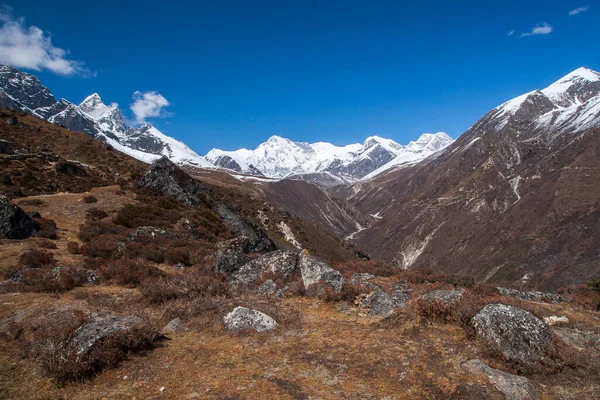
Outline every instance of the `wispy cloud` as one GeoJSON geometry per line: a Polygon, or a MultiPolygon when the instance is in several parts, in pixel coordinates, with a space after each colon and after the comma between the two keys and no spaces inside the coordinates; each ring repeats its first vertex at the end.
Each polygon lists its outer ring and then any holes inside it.
{"type": "Polygon", "coordinates": [[[171,104],[163,95],[156,91],[152,91],[144,92],[136,91],[133,95],[134,102],[129,106],[134,115],[136,123],[142,123],[146,121],[146,119],[154,117],[167,117],[172,115],[163,108],[171,104]]]}
{"type": "Polygon", "coordinates": [[[511,30],[506,33],[507,36],[511,36],[514,35],[515,31],[514,29],[511,30]]]}
{"type": "Polygon", "coordinates": [[[72,60],[67,58],[69,51],[52,45],[50,34],[35,26],[26,27],[24,18],[14,18],[10,7],[3,5],[0,9],[0,62],[19,68],[25,68],[38,71],[47,70],[62,75],[94,75],[91,71],[84,67],[81,61],[72,60]]]}
{"type": "Polygon", "coordinates": [[[587,6],[583,6],[585,7],[581,7],[571,10],[569,13],[569,15],[573,16],[588,11],[588,9],[591,7],[587,6]]]}
{"type": "Polygon", "coordinates": [[[521,33],[521,37],[525,37],[537,35],[544,35],[549,34],[553,31],[553,27],[547,23],[545,22],[544,22],[537,25],[530,30],[532,31],[521,33]]]}

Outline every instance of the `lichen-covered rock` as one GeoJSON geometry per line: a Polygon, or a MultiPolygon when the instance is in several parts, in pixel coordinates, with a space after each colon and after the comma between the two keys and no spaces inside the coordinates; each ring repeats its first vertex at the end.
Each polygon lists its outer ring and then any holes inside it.
{"type": "Polygon", "coordinates": [[[401,306],[409,300],[412,292],[413,291],[407,284],[403,283],[395,283],[392,288],[392,290],[390,294],[394,301],[395,306],[397,307],[401,306]]]}
{"type": "Polygon", "coordinates": [[[150,242],[160,238],[165,239],[174,240],[179,239],[177,235],[171,232],[158,228],[151,226],[141,226],[132,231],[128,236],[128,241],[133,241],[150,242]]]}
{"type": "Polygon", "coordinates": [[[228,278],[228,282],[233,286],[242,287],[250,287],[254,286],[256,281],[262,274],[269,273],[273,274],[284,279],[294,272],[296,268],[298,256],[294,252],[288,251],[274,251],[265,254],[243,265],[234,273],[228,278]]]}
{"type": "Polygon", "coordinates": [[[189,330],[181,320],[180,318],[176,318],[172,320],[163,328],[163,332],[168,332],[170,333],[184,331],[189,330]]]}
{"type": "Polygon", "coordinates": [[[11,204],[8,198],[4,196],[0,196],[0,239],[26,239],[40,229],[40,225],[30,218],[22,209],[15,205],[11,204]]]}
{"type": "Polygon", "coordinates": [[[268,296],[274,295],[277,291],[277,286],[275,282],[271,279],[267,279],[269,280],[265,280],[258,288],[256,292],[263,295],[268,296]]]}
{"type": "Polygon", "coordinates": [[[217,249],[214,254],[215,261],[214,268],[215,271],[221,273],[226,273],[230,274],[235,272],[243,265],[251,261],[251,258],[244,253],[249,243],[247,237],[238,237],[220,243],[217,245],[217,249]]]}
{"type": "Polygon", "coordinates": [[[551,339],[549,327],[542,321],[529,312],[515,307],[502,304],[488,304],[472,318],[471,322],[477,334],[482,338],[484,342],[491,346],[508,358],[527,366],[533,366],[543,359],[543,348],[551,339]]]}
{"type": "Polygon", "coordinates": [[[463,289],[459,289],[455,290],[434,290],[425,294],[421,298],[424,300],[437,300],[447,304],[452,303],[459,300],[462,296],[464,291],[463,289]]]}
{"type": "Polygon", "coordinates": [[[182,203],[195,206],[199,205],[207,201],[208,191],[206,188],[178,167],[166,157],[163,157],[155,161],[140,181],[139,186],[146,189],[172,197],[182,203]]]}
{"type": "Polygon", "coordinates": [[[351,284],[361,286],[366,288],[376,290],[374,289],[379,289],[379,287],[369,282],[367,282],[371,279],[377,278],[374,275],[366,273],[356,273],[354,274],[353,274],[349,282],[351,284]]]}
{"type": "Polygon", "coordinates": [[[394,312],[395,307],[395,303],[392,297],[381,290],[377,289],[370,294],[362,300],[360,306],[364,308],[368,309],[368,315],[373,316],[385,316],[389,315],[394,312]]]}
{"type": "Polygon", "coordinates": [[[231,330],[241,330],[250,329],[258,331],[256,332],[261,332],[274,329],[278,325],[276,321],[268,315],[256,310],[244,307],[237,307],[224,317],[224,322],[226,327],[231,330]]]}
{"type": "Polygon", "coordinates": [[[143,322],[143,318],[136,316],[119,316],[103,313],[105,312],[96,312],[90,314],[91,322],[85,324],[79,327],[70,338],[68,345],[73,347],[76,351],[76,354],[80,356],[88,353],[100,342],[112,334],[119,331],[126,331],[132,329],[134,326],[143,322]]]}
{"type": "Polygon", "coordinates": [[[506,296],[515,297],[531,301],[547,303],[552,303],[556,304],[564,301],[564,297],[558,294],[553,293],[549,293],[537,291],[519,291],[519,290],[501,287],[496,288],[499,294],[506,296]]]}
{"type": "Polygon", "coordinates": [[[589,346],[594,347],[600,350],[600,335],[592,332],[588,332],[570,328],[554,328],[553,332],[560,337],[563,341],[569,345],[574,347],[580,350],[585,350],[589,346]]]}
{"type": "Polygon", "coordinates": [[[487,378],[492,385],[499,391],[502,392],[507,400],[531,400],[536,397],[534,387],[527,378],[507,373],[490,367],[480,360],[475,359],[463,363],[462,367],[466,370],[475,375],[487,378]]]}
{"type": "Polygon", "coordinates": [[[327,264],[309,255],[305,249],[299,256],[298,261],[305,289],[307,289],[316,284],[323,284],[332,288],[337,292],[341,291],[344,285],[344,280],[340,272],[334,269],[327,264]]]}

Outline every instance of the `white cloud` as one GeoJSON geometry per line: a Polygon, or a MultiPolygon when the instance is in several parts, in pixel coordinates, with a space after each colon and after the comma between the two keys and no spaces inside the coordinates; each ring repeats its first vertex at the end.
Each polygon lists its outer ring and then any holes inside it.
{"type": "Polygon", "coordinates": [[[543,23],[539,24],[532,28],[530,32],[525,32],[521,33],[521,37],[524,37],[536,35],[544,35],[549,34],[553,31],[553,27],[544,21],[543,23]]]}
{"type": "Polygon", "coordinates": [[[0,62],[19,68],[25,68],[38,71],[43,70],[48,70],[60,75],[91,74],[91,72],[83,67],[83,62],[67,59],[69,51],[52,45],[50,34],[35,26],[26,27],[24,18],[13,18],[11,8],[3,5],[0,9],[0,62]]]}
{"type": "Polygon", "coordinates": [[[163,108],[171,104],[163,95],[156,91],[152,91],[144,92],[136,91],[133,95],[134,102],[132,103],[130,107],[135,117],[135,122],[140,123],[144,122],[147,118],[156,117],[166,117],[170,115],[170,113],[166,112],[163,108]]]}
{"type": "Polygon", "coordinates": [[[512,36],[515,32],[515,30],[513,29],[511,30],[506,33],[507,35],[508,36],[512,36]]]}
{"type": "Polygon", "coordinates": [[[590,6],[583,6],[585,7],[581,7],[571,10],[569,13],[569,15],[573,16],[588,11],[589,7],[590,6]]]}

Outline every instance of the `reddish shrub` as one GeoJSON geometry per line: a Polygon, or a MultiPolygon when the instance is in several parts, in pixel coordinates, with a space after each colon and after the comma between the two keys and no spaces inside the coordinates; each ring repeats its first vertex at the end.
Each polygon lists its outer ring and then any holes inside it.
{"type": "Polygon", "coordinates": [[[32,249],[21,254],[19,258],[19,262],[23,265],[31,268],[52,267],[56,264],[52,253],[44,250],[32,249]]]}
{"type": "Polygon", "coordinates": [[[181,263],[187,266],[190,265],[190,259],[189,254],[187,250],[183,248],[169,248],[165,253],[165,257],[166,261],[172,265],[181,263]]]}
{"type": "Polygon", "coordinates": [[[98,200],[96,196],[92,195],[87,195],[83,197],[82,200],[85,203],[96,203],[98,200]]]}
{"type": "Polygon", "coordinates": [[[44,218],[38,218],[34,220],[40,225],[40,230],[35,233],[35,236],[50,239],[57,239],[58,237],[56,231],[56,224],[53,220],[44,218]]]}
{"type": "Polygon", "coordinates": [[[92,221],[97,221],[107,217],[108,215],[105,211],[96,207],[92,207],[86,210],[86,219],[92,221]]]}
{"type": "Polygon", "coordinates": [[[423,321],[432,322],[439,322],[444,323],[453,321],[455,316],[456,302],[449,303],[436,299],[417,299],[414,305],[417,313],[423,321]]]}
{"type": "Polygon", "coordinates": [[[81,227],[78,237],[81,241],[86,242],[90,241],[91,238],[102,235],[106,235],[108,234],[113,235],[124,234],[125,231],[121,228],[109,222],[97,221],[87,221],[86,224],[81,227]]]}
{"type": "Polygon", "coordinates": [[[107,281],[111,281],[118,284],[128,286],[136,286],[138,285],[147,278],[164,276],[164,273],[157,268],[148,264],[141,260],[121,259],[119,260],[109,262],[99,268],[98,273],[101,280],[107,281]]]}
{"type": "Polygon", "coordinates": [[[126,240],[123,236],[115,235],[99,235],[101,236],[92,237],[89,242],[84,244],[81,248],[82,254],[88,257],[110,259],[115,259],[120,257],[125,247],[126,240]]]}
{"type": "Polygon", "coordinates": [[[51,241],[49,240],[40,240],[42,241],[38,241],[37,244],[38,248],[51,249],[57,249],[57,245],[51,241]]]}
{"type": "Polygon", "coordinates": [[[77,242],[73,241],[72,241],[67,244],[67,250],[68,250],[70,254],[75,254],[73,255],[80,254],[81,254],[81,250],[79,245],[77,242]]]}

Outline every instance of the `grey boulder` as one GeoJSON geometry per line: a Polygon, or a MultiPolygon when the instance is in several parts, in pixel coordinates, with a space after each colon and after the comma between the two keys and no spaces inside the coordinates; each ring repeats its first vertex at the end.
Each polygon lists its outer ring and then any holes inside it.
{"type": "Polygon", "coordinates": [[[340,272],[334,269],[327,264],[309,255],[307,251],[303,250],[299,256],[298,262],[300,269],[305,289],[307,289],[316,284],[322,284],[331,288],[337,292],[341,291],[344,285],[344,280],[340,272]]]}
{"type": "Polygon", "coordinates": [[[262,274],[269,273],[284,279],[295,271],[298,257],[294,252],[286,251],[274,251],[263,255],[243,265],[229,277],[228,281],[232,286],[243,287],[252,287],[262,274]]]}
{"type": "Polygon", "coordinates": [[[490,367],[480,360],[470,360],[462,364],[462,367],[474,375],[486,378],[498,390],[503,393],[507,400],[530,400],[535,398],[535,390],[532,384],[527,378],[507,373],[490,367]]]}
{"type": "Polygon", "coordinates": [[[464,291],[463,289],[458,289],[456,290],[434,290],[425,294],[421,298],[424,300],[435,300],[440,301],[446,304],[452,303],[459,300],[462,296],[464,291]]]}
{"type": "Polygon", "coordinates": [[[362,300],[360,306],[368,309],[368,315],[373,316],[386,316],[392,314],[395,308],[395,302],[393,298],[389,295],[382,291],[378,289],[373,292],[366,297],[362,300]]]}
{"type": "Polygon", "coordinates": [[[22,209],[17,206],[12,204],[6,196],[0,196],[0,239],[25,239],[31,236],[40,229],[40,225],[30,218],[22,209]]]}
{"type": "Polygon", "coordinates": [[[472,318],[471,322],[476,332],[486,344],[490,345],[509,359],[527,366],[534,366],[542,360],[544,347],[551,339],[549,327],[542,321],[529,312],[515,307],[502,304],[488,304],[472,318]]]}
{"type": "Polygon", "coordinates": [[[277,327],[277,322],[269,316],[259,311],[244,307],[237,307],[224,317],[225,326],[230,330],[242,330],[251,329],[260,332],[271,330],[277,327]]]}

